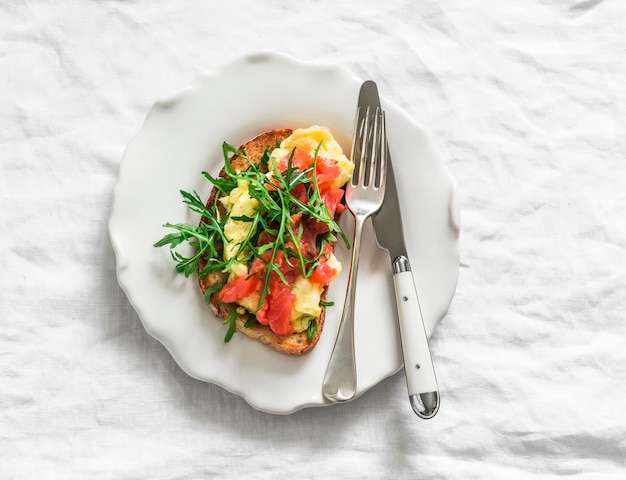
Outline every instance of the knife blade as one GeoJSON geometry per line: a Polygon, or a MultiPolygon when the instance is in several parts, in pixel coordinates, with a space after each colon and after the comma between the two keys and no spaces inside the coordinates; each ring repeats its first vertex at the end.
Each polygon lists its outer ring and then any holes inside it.
{"type": "MultiPolygon", "coordinates": [[[[421,418],[427,419],[435,416],[438,411],[440,401],[439,392],[418,297],[409,260],[405,241],[398,195],[391,156],[387,144],[387,178],[385,196],[382,208],[374,215],[373,220],[378,245],[388,251],[390,255],[403,358],[408,392],[411,405],[415,413],[421,418]]],[[[374,109],[381,106],[377,85],[374,81],[368,80],[362,84],[358,102],[360,112],[365,112],[368,106],[374,109]]]]}

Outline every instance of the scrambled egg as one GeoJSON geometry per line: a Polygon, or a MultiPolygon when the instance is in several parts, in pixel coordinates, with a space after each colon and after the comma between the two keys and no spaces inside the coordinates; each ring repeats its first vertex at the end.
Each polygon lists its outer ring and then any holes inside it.
{"type": "MultiPolygon", "coordinates": [[[[239,180],[237,186],[231,191],[229,195],[221,198],[220,200],[232,217],[239,217],[243,216],[252,217],[259,204],[257,200],[250,197],[248,189],[248,182],[244,180],[239,180]]],[[[238,253],[240,243],[244,241],[248,235],[252,226],[250,222],[229,218],[224,226],[224,235],[230,241],[224,247],[224,259],[228,260],[234,257],[238,253]]],[[[238,276],[247,275],[248,271],[247,265],[243,261],[234,263],[230,272],[230,280],[238,276]]],[[[240,255],[244,253],[240,251],[240,255]]]]}
{"type": "MultiPolygon", "coordinates": [[[[317,284],[310,281],[310,279],[299,276],[296,280],[293,286],[293,292],[296,297],[292,311],[290,320],[295,332],[300,332],[307,329],[312,319],[318,317],[321,313],[320,299],[324,289],[323,285],[317,284]]],[[[327,262],[329,266],[333,267],[336,271],[334,278],[341,272],[342,265],[332,253],[327,262]]]]}
{"type": "MultiPolygon", "coordinates": [[[[273,150],[271,156],[278,162],[295,148],[307,150],[312,157],[320,144],[318,155],[336,160],[342,172],[331,184],[334,188],[341,188],[352,176],[354,165],[344,154],[340,146],[327,127],[313,126],[308,128],[295,130],[289,137],[282,141],[280,147],[273,150]]],[[[301,276],[296,279],[292,288],[295,298],[290,320],[295,332],[305,331],[312,320],[321,314],[320,300],[324,287],[301,276]]],[[[239,179],[237,187],[232,190],[229,195],[220,199],[227,211],[234,217],[246,216],[252,217],[259,205],[258,201],[250,197],[248,189],[248,182],[239,179]]],[[[225,224],[224,233],[229,242],[224,248],[224,259],[228,260],[237,255],[240,243],[245,240],[251,229],[251,222],[229,219],[225,224]]],[[[255,293],[239,300],[238,304],[251,311],[256,309],[259,299],[259,293],[255,293]]],[[[229,280],[239,276],[248,274],[248,268],[245,262],[235,262],[231,270],[229,280]]],[[[341,272],[342,265],[332,253],[327,263],[336,270],[335,276],[341,272]]],[[[270,170],[273,163],[270,158],[270,170]]]]}
{"type": "MultiPolygon", "coordinates": [[[[354,169],[354,164],[345,156],[341,147],[327,127],[319,126],[311,126],[311,127],[297,129],[287,138],[282,141],[280,147],[273,150],[270,157],[275,159],[277,164],[281,158],[290,153],[294,147],[305,150],[313,157],[318,146],[321,145],[317,155],[327,158],[331,158],[337,161],[338,166],[341,168],[341,173],[331,184],[332,187],[339,188],[346,184],[351,177],[354,169]]],[[[272,162],[270,158],[270,169],[272,162]]]]}

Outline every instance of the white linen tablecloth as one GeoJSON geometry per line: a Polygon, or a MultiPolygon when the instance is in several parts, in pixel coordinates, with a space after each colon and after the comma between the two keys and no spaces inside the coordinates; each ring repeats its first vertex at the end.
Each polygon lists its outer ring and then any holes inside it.
{"type": "Polygon", "coordinates": [[[626,478],[626,214],[626,3],[617,0],[499,1],[281,1],[179,2],[121,1],[59,2],[6,0],[0,4],[0,436],[0,479],[390,478],[626,478]],[[430,343],[443,397],[436,419],[421,422],[410,410],[402,372],[388,379],[351,403],[277,416],[259,412],[222,388],[191,379],[144,329],[116,280],[114,255],[107,232],[113,187],[124,148],[140,127],[152,103],[185,87],[197,76],[243,54],[268,48],[308,61],[341,63],[363,78],[376,79],[384,95],[425,126],[459,186],[461,205],[461,268],[456,297],[430,343]]]}

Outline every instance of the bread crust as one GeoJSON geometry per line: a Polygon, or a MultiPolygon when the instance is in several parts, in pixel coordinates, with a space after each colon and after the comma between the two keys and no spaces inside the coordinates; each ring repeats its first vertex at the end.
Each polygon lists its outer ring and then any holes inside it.
{"type": "MultiPolygon", "coordinates": [[[[321,313],[317,320],[318,329],[309,343],[307,331],[286,335],[278,335],[272,331],[270,327],[256,322],[251,327],[245,327],[247,320],[246,316],[238,316],[236,320],[236,330],[267,345],[274,350],[290,355],[301,355],[309,351],[317,344],[324,327],[326,315],[326,307],[321,305],[321,313]]],[[[246,153],[247,159],[240,155],[234,155],[230,161],[232,168],[238,170],[245,170],[249,167],[249,163],[259,164],[266,150],[275,148],[278,142],[288,137],[293,131],[289,129],[275,129],[263,133],[240,146],[238,150],[246,153]]],[[[217,283],[227,281],[228,274],[221,272],[212,272],[203,277],[198,275],[199,286],[204,295],[208,288],[217,283]]],[[[211,294],[209,304],[216,316],[223,319],[227,318],[230,314],[230,307],[218,298],[219,291],[211,294]]],[[[219,190],[214,187],[206,204],[208,209],[215,204],[225,215],[224,207],[218,200],[219,190]]],[[[198,273],[206,266],[206,258],[201,258],[198,264],[198,273]]],[[[325,287],[321,296],[322,302],[326,299],[327,287],[325,287]]],[[[223,178],[226,174],[224,167],[220,172],[219,176],[223,178]]],[[[200,221],[205,221],[205,217],[200,221]]]]}

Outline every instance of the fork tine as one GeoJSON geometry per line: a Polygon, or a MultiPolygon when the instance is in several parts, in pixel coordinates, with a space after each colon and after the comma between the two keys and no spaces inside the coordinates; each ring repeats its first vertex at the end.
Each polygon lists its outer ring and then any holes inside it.
{"type": "Polygon", "coordinates": [[[371,186],[375,188],[379,186],[380,175],[379,173],[380,169],[381,141],[381,135],[380,108],[377,107],[373,115],[371,134],[370,139],[371,148],[370,155],[370,159],[368,167],[369,173],[367,187],[371,186]]]}
{"type": "Polygon", "coordinates": [[[354,171],[349,185],[355,185],[355,179],[358,175],[359,162],[362,155],[361,148],[361,138],[362,126],[363,120],[361,116],[361,108],[359,105],[357,108],[351,151],[350,158],[354,165],[354,171]]]}
{"type": "Polygon", "coordinates": [[[364,186],[368,187],[373,185],[375,180],[375,164],[377,156],[376,149],[377,122],[378,108],[373,112],[369,112],[368,121],[369,121],[367,139],[368,147],[368,155],[366,167],[366,178],[364,181],[364,186]]]}
{"type": "Polygon", "coordinates": [[[354,165],[358,168],[357,185],[364,185],[367,178],[367,167],[365,160],[369,154],[368,149],[370,125],[370,107],[368,106],[360,124],[359,133],[360,137],[359,141],[360,149],[360,155],[358,159],[358,166],[354,165]]]}
{"type": "Polygon", "coordinates": [[[387,145],[386,128],[386,121],[385,112],[381,110],[380,115],[380,123],[379,140],[377,150],[379,152],[380,158],[378,172],[378,188],[384,188],[386,184],[387,170],[387,153],[388,149],[387,145]]]}

